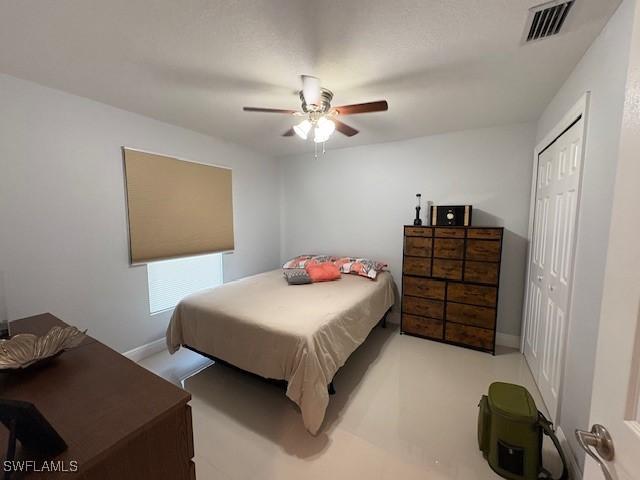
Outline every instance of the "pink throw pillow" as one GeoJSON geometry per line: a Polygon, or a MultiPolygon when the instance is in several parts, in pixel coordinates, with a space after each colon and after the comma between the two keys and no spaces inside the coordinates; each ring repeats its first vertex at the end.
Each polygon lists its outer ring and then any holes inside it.
{"type": "Polygon", "coordinates": [[[319,282],[330,281],[340,279],[341,275],[340,270],[337,266],[330,262],[324,262],[322,263],[311,263],[306,265],[305,268],[307,272],[313,283],[319,282]]]}

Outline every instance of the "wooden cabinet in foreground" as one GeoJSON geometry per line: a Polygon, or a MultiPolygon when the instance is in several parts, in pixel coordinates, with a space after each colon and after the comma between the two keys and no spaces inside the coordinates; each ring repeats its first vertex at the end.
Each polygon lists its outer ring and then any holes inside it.
{"type": "Polygon", "coordinates": [[[484,351],[495,353],[495,339],[503,229],[498,227],[434,227],[405,226],[404,235],[401,331],[404,333],[484,351]]]}
{"type": "MultiPolygon", "coordinates": [[[[27,473],[17,474],[11,479],[117,480],[190,480],[195,478],[193,433],[189,393],[155,375],[91,337],[87,337],[80,346],[65,352],[46,365],[23,371],[0,374],[0,395],[3,399],[28,401],[34,405],[67,443],[68,448],[57,456],[46,460],[58,471],[47,471],[42,469],[43,458],[37,460],[38,469],[32,464],[27,473]]],[[[63,322],[49,313],[11,322],[12,334],[25,333],[45,334],[52,326],[65,326],[63,322]]],[[[0,422],[0,448],[6,448],[9,432],[0,422]]],[[[16,453],[17,460],[34,460],[33,453],[21,450],[16,453]]]]}

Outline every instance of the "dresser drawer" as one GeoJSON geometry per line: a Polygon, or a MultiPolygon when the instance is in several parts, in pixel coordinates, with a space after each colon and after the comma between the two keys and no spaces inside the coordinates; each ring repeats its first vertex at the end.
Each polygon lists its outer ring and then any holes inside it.
{"type": "Polygon", "coordinates": [[[436,319],[443,319],[444,309],[444,302],[442,301],[433,300],[422,298],[403,295],[403,313],[428,317],[436,319]]]}
{"type": "Polygon", "coordinates": [[[494,308],[476,306],[447,302],[446,309],[446,316],[447,322],[451,321],[463,324],[481,327],[491,329],[495,329],[495,324],[496,312],[494,308]]]}
{"type": "Polygon", "coordinates": [[[434,239],[433,254],[434,257],[442,258],[461,259],[463,258],[464,250],[464,239],[459,239],[437,238],[434,239]]]}
{"type": "Polygon", "coordinates": [[[403,263],[403,274],[426,276],[431,276],[431,257],[415,257],[405,256],[403,263]]]}
{"type": "Polygon", "coordinates": [[[439,300],[444,300],[445,296],[445,282],[443,281],[406,276],[403,276],[403,294],[439,300]]]}
{"type": "Polygon", "coordinates": [[[500,259],[500,247],[501,249],[500,241],[492,240],[484,240],[468,239],[466,247],[466,258],[469,260],[477,260],[498,262],[500,259]]]}
{"type": "Polygon", "coordinates": [[[438,227],[434,227],[434,236],[438,237],[453,238],[465,238],[465,228],[454,228],[438,227]]]}
{"type": "MultiPolygon", "coordinates": [[[[472,261],[466,261],[465,268],[465,275],[464,277],[465,281],[482,283],[493,284],[497,284],[499,276],[498,270],[499,268],[499,264],[495,263],[472,261]]],[[[434,272],[435,270],[435,264],[434,266],[434,272]]]]}
{"type": "Polygon", "coordinates": [[[497,299],[497,288],[489,286],[481,286],[469,284],[455,283],[448,283],[447,288],[447,299],[451,301],[474,305],[493,307],[496,305],[497,299]]]}
{"type": "Polygon", "coordinates": [[[411,256],[430,257],[432,250],[432,239],[424,237],[414,237],[406,236],[404,240],[404,254],[411,256]]]}
{"type": "Polygon", "coordinates": [[[452,323],[447,323],[445,329],[445,340],[469,346],[480,348],[487,350],[493,350],[494,331],[476,327],[463,325],[452,323]]]}
{"type": "Polygon", "coordinates": [[[467,231],[467,238],[482,239],[491,239],[500,240],[503,232],[501,228],[469,228],[467,231]]]}
{"type": "Polygon", "coordinates": [[[403,332],[439,339],[443,339],[444,327],[444,322],[440,320],[405,314],[402,315],[402,328],[403,332]]]}
{"type": "Polygon", "coordinates": [[[451,280],[462,280],[462,260],[433,259],[432,274],[433,277],[450,279],[451,280]]]}
{"type": "Polygon", "coordinates": [[[406,236],[411,236],[432,237],[433,235],[433,229],[429,227],[414,227],[406,226],[404,231],[406,236]]]}

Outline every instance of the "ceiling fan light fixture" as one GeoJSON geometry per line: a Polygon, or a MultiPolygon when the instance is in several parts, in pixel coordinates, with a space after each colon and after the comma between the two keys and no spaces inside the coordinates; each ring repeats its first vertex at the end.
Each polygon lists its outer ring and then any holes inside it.
{"type": "MultiPolygon", "coordinates": [[[[388,104],[386,100],[371,101],[363,103],[343,105],[332,107],[333,92],[326,88],[321,87],[319,79],[308,75],[301,75],[302,89],[297,92],[301,102],[301,111],[296,110],[256,107],[243,107],[243,111],[285,114],[303,118],[302,122],[286,130],[281,136],[286,137],[297,136],[303,140],[307,140],[312,129],[317,152],[317,144],[326,142],[336,130],[341,134],[347,137],[352,137],[359,133],[358,130],[341,121],[341,116],[388,111],[388,104]]],[[[572,2],[576,0],[552,0],[556,2],[565,1],[572,2]]],[[[321,149],[324,151],[324,144],[321,149]]]]}
{"type": "Polygon", "coordinates": [[[331,120],[325,117],[320,117],[317,122],[314,131],[314,143],[322,143],[327,141],[331,135],[335,130],[335,123],[331,120]]]}
{"type": "Polygon", "coordinates": [[[314,142],[317,143],[323,143],[327,141],[330,137],[330,135],[323,132],[320,128],[316,128],[314,131],[314,142]]]}
{"type": "Polygon", "coordinates": [[[327,134],[326,136],[321,133],[318,128],[315,129],[314,138],[314,142],[317,143],[322,143],[326,142],[329,138],[329,137],[327,134]]]}
{"type": "Polygon", "coordinates": [[[311,122],[306,119],[299,124],[294,126],[293,128],[296,134],[301,138],[305,140],[306,140],[309,132],[312,126],[311,122]]]}
{"type": "Polygon", "coordinates": [[[316,128],[314,130],[314,143],[322,143],[327,141],[331,135],[335,130],[335,123],[324,116],[319,118],[316,124],[316,128]]]}
{"type": "Polygon", "coordinates": [[[336,127],[334,122],[326,117],[321,117],[318,121],[317,126],[321,131],[324,135],[329,136],[334,132],[336,127]]]}

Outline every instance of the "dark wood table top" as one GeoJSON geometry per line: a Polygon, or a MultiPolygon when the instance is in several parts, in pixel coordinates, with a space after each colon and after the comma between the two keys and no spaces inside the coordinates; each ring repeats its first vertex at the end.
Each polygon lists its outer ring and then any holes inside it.
{"type": "MultiPolygon", "coordinates": [[[[113,449],[141,431],[148,424],[177,408],[182,408],[191,398],[189,393],[150,372],[91,337],[87,337],[79,347],[65,352],[44,366],[19,372],[0,373],[0,398],[32,402],[64,439],[70,448],[54,459],[78,462],[82,471],[104,458],[113,449]]],[[[55,325],[66,326],[64,322],[50,314],[43,314],[11,322],[11,334],[26,333],[44,334],[55,325]]],[[[4,455],[8,437],[8,430],[0,423],[0,455],[4,455]]],[[[71,478],[67,473],[63,478],[71,478]]]]}

